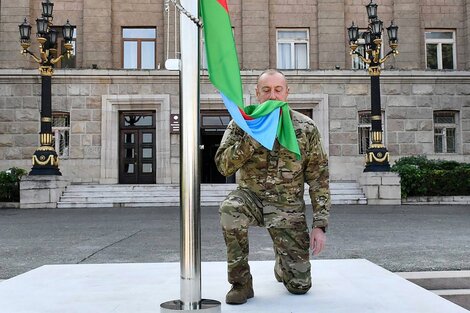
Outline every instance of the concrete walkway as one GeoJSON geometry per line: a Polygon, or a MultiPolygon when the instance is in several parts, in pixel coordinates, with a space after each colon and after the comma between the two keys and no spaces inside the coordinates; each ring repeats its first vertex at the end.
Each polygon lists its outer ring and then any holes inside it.
{"type": "MultiPolygon", "coordinates": [[[[344,260],[315,260],[311,262],[314,281],[312,288],[307,294],[301,296],[288,293],[284,286],[276,281],[273,274],[274,261],[252,261],[251,268],[255,296],[242,306],[226,305],[224,301],[226,292],[229,288],[228,282],[222,278],[226,275],[226,262],[202,262],[202,298],[216,300],[222,303],[220,308],[222,312],[271,313],[309,313],[313,312],[346,313],[394,313],[398,312],[421,313],[469,313],[465,309],[445,300],[366,260],[354,259],[344,260]]],[[[55,265],[45,266],[14,278],[0,284],[0,312],[17,313],[31,312],[40,313],[86,312],[91,313],[152,313],[159,312],[159,304],[178,299],[180,295],[179,263],[128,263],[126,264],[107,264],[55,265]]],[[[169,309],[163,312],[174,312],[169,309]]]]}
{"type": "MultiPolygon", "coordinates": [[[[118,263],[129,262],[179,262],[179,213],[176,208],[154,208],[58,209],[34,209],[28,210],[0,209],[0,279],[7,279],[46,264],[118,263]]],[[[423,205],[383,206],[337,205],[332,208],[326,251],[318,259],[334,259],[365,258],[393,272],[433,271],[440,270],[470,270],[469,256],[470,252],[470,206],[443,206],[423,205]]],[[[202,212],[202,261],[225,261],[225,249],[219,226],[217,207],[203,207],[202,212]]],[[[250,260],[273,260],[271,239],[264,228],[250,228],[250,260]]]]}

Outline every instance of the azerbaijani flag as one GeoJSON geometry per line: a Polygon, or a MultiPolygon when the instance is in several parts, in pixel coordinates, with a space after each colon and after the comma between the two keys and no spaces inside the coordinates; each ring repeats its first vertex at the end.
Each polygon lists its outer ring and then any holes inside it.
{"type": "Polygon", "coordinates": [[[253,105],[245,107],[243,103],[243,91],[237,54],[226,0],[200,0],[201,13],[204,25],[204,33],[209,76],[210,81],[219,91],[226,107],[236,124],[267,149],[272,150],[276,137],[281,145],[296,155],[300,160],[300,153],[287,102],[269,100],[260,105],[253,105]]]}

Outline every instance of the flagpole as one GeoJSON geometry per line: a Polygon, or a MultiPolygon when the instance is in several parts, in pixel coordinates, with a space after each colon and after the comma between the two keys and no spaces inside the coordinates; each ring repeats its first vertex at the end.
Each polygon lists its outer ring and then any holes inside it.
{"type": "MultiPolygon", "coordinates": [[[[213,300],[201,299],[201,253],[200,180],[199,125],[199,27],[181,12],[180,17],[180,38],[181,52],[180,85],[180,108],[181,124],[180,147],[180,204],[181,208],[180,221],[180,300],[169,301],[161,304],[161,312],[171,312],[175,311],[184,312],[201,311],[219,313],[221,308],[220,302],[213,300]]],[[[182,7],[193,16],[199,16],[198,4],[199,0],[181,0],[182,7]]]]}

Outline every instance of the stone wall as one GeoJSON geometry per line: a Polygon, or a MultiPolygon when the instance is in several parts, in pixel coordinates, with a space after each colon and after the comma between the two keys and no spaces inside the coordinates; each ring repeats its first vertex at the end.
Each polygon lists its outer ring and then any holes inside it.
{"type": "MultiPolygon", "coordinates": [[[[389,150],[393,161],[402,156],[425,154],[431,158],[442,158],[470,162],[470,92],[467,87],[470,82],[470,72],[446,72],[437,77],[432,72],[418,71],[385,71],[381,78],[382,106],[385,116],[385,145],[389,150]],[[457,153],[447,154],[435,154],[433,148],[434,133],[433,124],[433,110],[455,110],[459,112],[457,153]]],[[[131,109],[139,109],[139,105],[148,105],[145,99],[168,97],[170,111],[165,111],[158,121],[168,127],[170,113],[179,113],[179,89],[177,72],[155,71],[58,70],[52,79],[52,106],[54,111],[65,111],[70,113],[71,122],[70,145],[70,158],[60,160],[60,168],[64,176],[75,182],[100,182],[106,159],[102,158],[103,143],[110,138],[103,138],[103,109],[105,105],[103,96],[117,96],[132,102],[131,109]]],[[[366,73],[357,71],[307,71],[287,74],[290,87],[291,105],[296,108],[311,109],[317,124],[326,139],[325,144],[329,153],[332,180],[358,180],[364,165],[364,155],[360,155],[358,149],[358,111],[370,109],[370,78],[366,73]]],[[[38,146],[40,95],[40,80],[35,70],[0,70],[0,170],[18,166],[29,169],[32,155],[38,146]]],[[[178,183],[179,174],[179,134],[168,135],[165,130],[159,137],[168,137],[169,154],[168,173],[163,170],[159,181],[178,183]]],[[[201,87],[201,108],[205,110],[219,110],[224,108],[214,88],[208,81],[207,76],[203,76],[201,87]]],[[[242,72],[246,103],[255,102],[254,88],[259,71],[242,72]]]]}
{"type": "Polygon", "coordinates": [[[20,182],[20,209],[29,209],[56,208],[61,195],[62,195],[70,181],[68,177],[49,175],[29,175],[23,177],[20,182]]]}
{"type": "Polygon", "coordinates": [[[359,182],[364,192],[368,204],[373,205],[401,205],[401,192],[400,177],[397,173],[391,172],[363,172],[359,178],[359,182]]]}

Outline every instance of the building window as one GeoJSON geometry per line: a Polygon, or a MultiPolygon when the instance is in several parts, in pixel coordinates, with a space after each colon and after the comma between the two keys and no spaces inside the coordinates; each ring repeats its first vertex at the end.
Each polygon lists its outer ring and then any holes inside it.
{"type": "MultiPolygon", "coordinates": [[[[73,38],[71,42],[73,49],[72,49],[70,57],[68,57],[64,56],[59,62],[55,64],[55,68],[76,68],[76,38],[77,32],[76,28],[74,28],[73,33],[73,38]]],[[[58,36],[57,41],[57,48],[58,52],[57,55],[60,55],[66,52],[65,46],[65,43],[62,32],[62,27],[58,26],[54,26],[53,28],[57,31],[58,36]]]]}
{"type": "Polygon", "coordinates": [[[223,133],[226,129],[231,119],[230,115],[226,112],[221,113],[217,112],[208,112],[201,116],[201,128],[205,130],[203,131],[207,133],[213,132],[214,133],[221,132],[223,133]]]}
{"type": "Polygon", "coordinates": [[[456,69],[456,60],[455,37],[455,32],[451,31],[425,31],[426,55],[426,69],[456,69]]]}
{"type": "Polygon", "coordinates": [[[435,153],[456,153],[456,141],[457,119],[457,113],[453,111],[435,111],[433,116],[434,126],[434,149],[435,153]]]}
{"type": "Polygon", "coordinates": [[[59,158],[69,158],[70,128],[70,114],[67,112],[52,112],[52,132],[54,137],[53,140],[53,144],[55,148],[56,153],[58,154],[59,158]]]}
{"type": "Polygon", "coordinates": [[[123,69],[155,69],[156,49],[156,28],[122,28],[123,46],[123,69]]]}
{"type": "MultiPolygon", "coordinates": [[[[358,70],[367,68],[367,64],[362,61],[357,55],[353,55],[352,58],[352,69],[358,70]]],[[[367,58],[369,54],[365,53],[364,42],[364,41],[361,37],[361,39],[358,39],[358,44],[359,44],[356,50],[356,51],[367,58]]]]}
{"type": "MultiPolygon", "coordinates": [[[[358,111],[358,150],[359,154],[366,154],[367,150],[370,146],[372,138],[371,137],[371,114],[370,110],[365,111],[358,111]]],[[[382,128],[383,130],[385,125],[384,120],[384,113],[382,110],[382,128]]],[[[385,141],[385,135],[384,138],[385,141]]]]}
{"type": "Polygon", "coordinates": [[[280,69],[309,69],[309,37],[308,30],[301,30],[277,29],[277,67],[280,69]]]}

